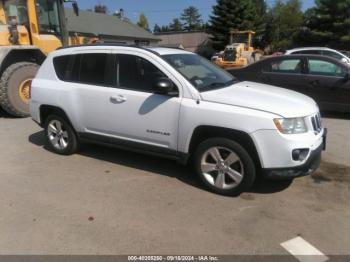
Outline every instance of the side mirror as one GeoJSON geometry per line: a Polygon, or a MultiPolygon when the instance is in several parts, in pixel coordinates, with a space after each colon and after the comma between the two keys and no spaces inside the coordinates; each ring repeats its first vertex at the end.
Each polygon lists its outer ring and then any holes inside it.
{"type": "Polygon", "coordinates": [[[73,2],[72,5],[72,7],[76,16],[79,16],[79,10],[78,3],[77,2],[73,2]]]}
{"type": "Polygon", "coordinates": [[[164,95],[168,94],[173,91],[175,86],[173,82],[168,78],[163,77],[161,78],[156,79],[154,86],[155,92],[159,94],[164,94],[164,95]]]}

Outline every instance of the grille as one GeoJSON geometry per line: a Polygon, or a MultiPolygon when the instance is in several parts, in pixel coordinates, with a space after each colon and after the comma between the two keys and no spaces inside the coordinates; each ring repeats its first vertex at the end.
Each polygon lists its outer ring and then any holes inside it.
{"type": "Polygon", "coordinates": [[[316,134],[320,133],[322,130],[322,126],[321,117],[319,113],[317,114],[316,115],[311,117],[311,121],[312,123],[313,129],[315,133],[316,134]]]}

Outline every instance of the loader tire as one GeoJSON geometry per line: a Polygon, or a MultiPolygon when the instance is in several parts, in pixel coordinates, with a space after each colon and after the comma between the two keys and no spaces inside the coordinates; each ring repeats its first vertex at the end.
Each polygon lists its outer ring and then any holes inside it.
{"type": "Polygon", "coordinates": [[[0,79],[0,106],[11,115],[15,117],[25,117],[29,116],[29,92],[31,81],[35,76],[38,70],[39,66],[38,64],[27,62],[20,62],[11,65],[4,71],[0,79]]]}

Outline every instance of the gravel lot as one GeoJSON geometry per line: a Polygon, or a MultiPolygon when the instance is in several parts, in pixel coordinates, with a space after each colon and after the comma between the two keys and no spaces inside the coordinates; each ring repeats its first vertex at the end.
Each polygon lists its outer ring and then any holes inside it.
{"type": "Polygon", "coordinates": [[[257,184],[253,190],[236,198],[223,197],[208,192],[201,187],[189,169],[171,161],[93,145],[83,147],[80,153],[69,157],[58,156],[46,150],[42,130],[29,119],[13,119],[0,115],[0,254],[289,254],[279,243],[300,236],[327,255],[350,254],[350,119],[343,116],[328,116],[323,120],[329,131],[327,150],[324,154],[321,169],[314,175],[297,179],[293,183],[265,181],[257,184]]]}

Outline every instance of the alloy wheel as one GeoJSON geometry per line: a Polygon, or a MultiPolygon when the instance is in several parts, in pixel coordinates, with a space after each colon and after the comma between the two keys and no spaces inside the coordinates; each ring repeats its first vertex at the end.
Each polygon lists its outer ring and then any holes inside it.
{"type": "Polygon", "coordinates": [[[204,153],[201,159],[201,171],[203,176],[209,184],[220,189],[231,189],[237,187],[241,182],[243,180],[244,172],[243,164],[240,158],[235,152],[228,148],[224,147],[211,147],[204,153]]]}
{"type": "Polygon", "coordinates": [[[58,120],[51,120],[48,125],[47,131],[48,133],[48,137],[50,142],[55,148],[59,150],[63,150],[67,148],[69,143],[68,134],[62,122],[58,120]]]}

